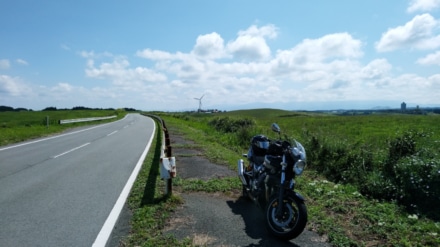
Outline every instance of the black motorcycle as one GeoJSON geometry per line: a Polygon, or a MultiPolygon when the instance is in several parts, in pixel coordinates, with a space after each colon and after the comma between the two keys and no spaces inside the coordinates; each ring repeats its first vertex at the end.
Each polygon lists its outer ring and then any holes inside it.
{"type": "Polygon", "coordinates": [[[272,234],[277,237],[288,240],[295,238],[303,232],[307,222],[307,209],[305,205],[305,200],[299,193],[295,192],[295,176],[300,176],[306,165],[306,153],[304,148],[300,143],[295,140],[291,142],[285,140],[281,140],[281,129],[275,122],[272,126],[272,130],[278,133],[280,139],[272,141],[263,135],[254,136],[251,140],[251,146],[247,154],[242,155],[248,159],[249,164],[245,165],[243,159],[238,160],[238,173],[243,185],[243,196],[248,197],[265,211],[267,227],[272,234]]]}

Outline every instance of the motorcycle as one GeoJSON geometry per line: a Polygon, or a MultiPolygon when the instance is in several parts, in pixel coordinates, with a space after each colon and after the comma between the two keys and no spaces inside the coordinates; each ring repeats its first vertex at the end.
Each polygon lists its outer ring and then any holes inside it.
{"type": "Polygon", "coordinates": [[[266,136],[262,135],[254,136],[251,140],[251,145],[247,154],[242,155],[248,159],[249,163],[245,166],[243,158],[238,161],[238,174],[242,184],[244,197],[248,197],[264,210],[266,218],[266,226],[270,233],[279,238],[289,240],[298,237],[303,231],[307,222],[307,209],[305,204],[305,200],[300,194],[295,191],[295,177],[301,175],[306,165],[306,152],[303,146],[295,140],[291,142],[281,139],[281,128],[274,122],[271,127],[274,132],[278,133],[278,140],[270,141],[266,136]]]}

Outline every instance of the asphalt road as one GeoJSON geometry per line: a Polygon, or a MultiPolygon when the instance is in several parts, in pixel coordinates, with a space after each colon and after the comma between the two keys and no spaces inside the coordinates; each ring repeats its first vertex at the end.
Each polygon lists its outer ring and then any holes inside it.
{"type": "Polygon", "coordinates": [[[114,122],[77,130],[52,137],[0,148],[0,246],[80,246],[105,245],[106,239],[113,227],[111,223],[116,220],[118,215],[117,208],[123,205],[130,189],[130,181],[133,182],[151,142],[155,127],[152,119],[136,114],[129,114],[124,119],[114,122]]]}

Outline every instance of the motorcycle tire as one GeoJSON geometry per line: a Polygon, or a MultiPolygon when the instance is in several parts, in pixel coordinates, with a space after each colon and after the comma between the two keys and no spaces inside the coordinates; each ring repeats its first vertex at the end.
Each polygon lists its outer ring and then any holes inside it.
{"type": "Polygon", "coordinates": [[[292,195],[287,195],[283,200],[283,205],[282,210],[281,217],[277,217],[276,213],[278,205],[278,196],[273,196],[269,201],[266,208],[266,224],[269,232],[278,238],[286,240],[290,240],[295,238],[301,234],[305,228],[307,221],[307,209],[304,203],[304,201],[292,195]]]}

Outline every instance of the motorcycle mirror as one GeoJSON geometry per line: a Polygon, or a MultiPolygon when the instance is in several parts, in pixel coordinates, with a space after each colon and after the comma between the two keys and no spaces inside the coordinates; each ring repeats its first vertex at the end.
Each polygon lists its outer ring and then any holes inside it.
{"type": "Polygon", "coordinates": [[[280,134],[281,130],[279,126],[277,125],[279,124],[273,123],[271,127],[273,131],[280,134]]]}

